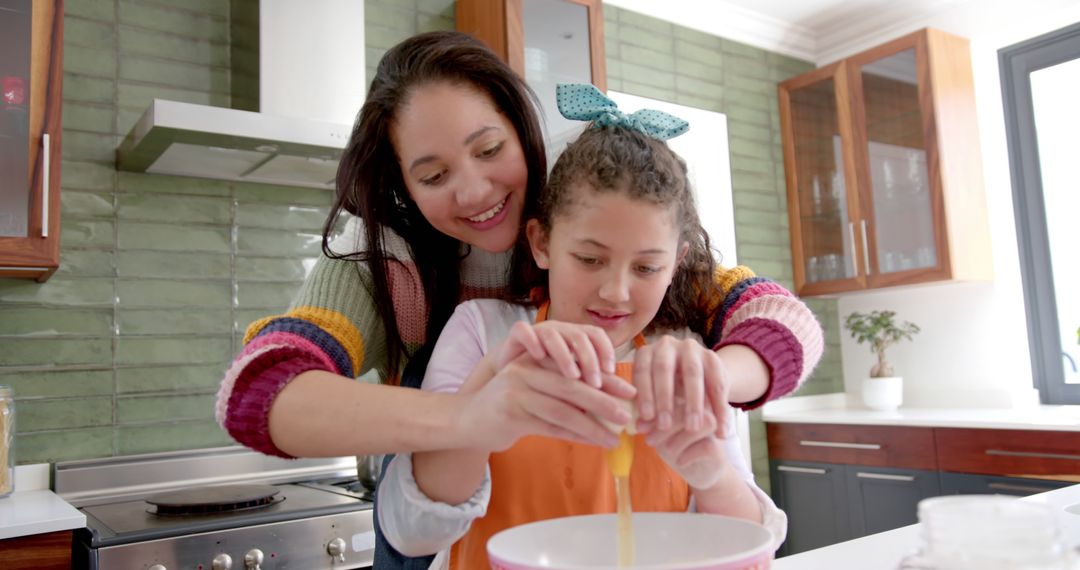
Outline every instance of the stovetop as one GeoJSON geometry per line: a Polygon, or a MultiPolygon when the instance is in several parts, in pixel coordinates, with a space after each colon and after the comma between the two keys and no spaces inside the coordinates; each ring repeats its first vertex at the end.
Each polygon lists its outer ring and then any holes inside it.
{"type": "Polygon", "coordinates": [[[133,500],[82,507],[82,511],[87,515],[87,527],[91,529],[93,546],[97,547],[221,530],[246,526],[261,525],[304,518],[371,509],[373,504],[357,493],[333,485],[332,481],[311,483],[285,484],[273,486],[280,492],[275,498],[283,499],[264,507],[219,513],[164,516],[154,514],[152,505],[143,500],[133,500]]]}
{"type": "Polygon", "coordinates": [[[192,569],[259,567],[269,570],[297,569],[314,570],[367,569],[372,565],[374,552],[373,504],[357,481],[355,457],[288,459],[268,456],[239,447],[224,447],[60,462],[53,465],[53,491],[87,515],[87,527],[76,531],[72,548],[73,567],[91,570],[111,570],[123,568],[192,569]]]}

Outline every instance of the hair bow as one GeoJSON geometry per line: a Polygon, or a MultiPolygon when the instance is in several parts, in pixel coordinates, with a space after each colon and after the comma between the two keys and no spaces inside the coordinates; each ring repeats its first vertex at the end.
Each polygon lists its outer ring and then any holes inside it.
{"type": "Polygon", "coordinates": [[[593,121],[596,126],[618,126],[637,130],[659,140],[667,140],[686,132],[690,126],[687,121],[661,111],[646,109],[629,114],[620,111],[615,103],[594,86],[590,84],[558,84],[556,88],[556,99],[559,111],[565,118],[573,120],[593,121]]]}

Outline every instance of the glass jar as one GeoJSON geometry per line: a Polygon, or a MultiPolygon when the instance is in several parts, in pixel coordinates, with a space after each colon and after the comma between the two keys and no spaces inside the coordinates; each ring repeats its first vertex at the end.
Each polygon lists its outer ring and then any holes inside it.
{"type": "Polygon", "coordinates": [[[9,386],[0,385],[0,497],[6,496],[14,492],[14,449],[15,427],[15,411],[13,391],[9,386]]]}
{"type": "Polygon", "coordinates": [[[921,548],[901,562],[900,570],[1080,570],[1075,553],[1065,546],[1061,528],[1053,510],[1049,506],[1000,495],[959,495],[930,498],[918,504],[918,515],[921,526],[921,548]]]}

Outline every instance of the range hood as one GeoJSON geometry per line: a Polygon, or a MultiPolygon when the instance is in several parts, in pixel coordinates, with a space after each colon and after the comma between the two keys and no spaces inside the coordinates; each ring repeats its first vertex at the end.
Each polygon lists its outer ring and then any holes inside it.
{"type": "Polygon", "coordinates": [[[305,3],[291,0],[258,0],[259,59],[259,112],[165,100],[155,98],[117,149],[117,169],[128,171],[332,189],[339,159],[364,96],[365,83],[363,2],[352,0],[320,0],[317,11],[305,3]]]}

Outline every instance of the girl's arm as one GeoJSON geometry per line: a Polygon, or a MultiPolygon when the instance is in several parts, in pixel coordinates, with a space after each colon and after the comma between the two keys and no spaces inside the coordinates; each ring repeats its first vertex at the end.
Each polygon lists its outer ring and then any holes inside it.
{"type": "MultiPolygon", "coordinates": [[[[486,450],[474,448],[419,452],[412,454],[413,475],[420,490],[432,500],[452,505],[464,503],[477,492],[484,480],[490,452],[486,450]]],[[[490,355],[483,358],[464,383],[463,389],[475,389],[486,385],[495,374],[493,359],[490,355]]]]}
{"type": "Polygon", "coordinates": [[[655,448],[662,458],[678,472],[690,486],[693,498],[692,507],[698,512],[727,515],[761,523],[773,533],[775,546],[779,547],[786,535],[787,517],[775,504],[769,496],[756,485],[753,475],[741,451],[733,413],[728,413],[722,421],[725,425],[723,430],[716,429],[716,417],[707,412],[701,426],[694,428],[686,426],[681,413],[676,418],[676,425],[671,430],[648,433],[646,441],[655,448]],[[722,438],[715,435],[718,431],[726,433],[722,438]]]}

